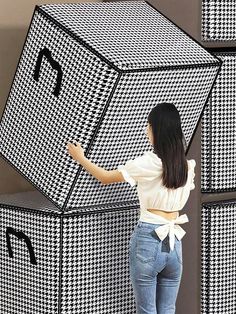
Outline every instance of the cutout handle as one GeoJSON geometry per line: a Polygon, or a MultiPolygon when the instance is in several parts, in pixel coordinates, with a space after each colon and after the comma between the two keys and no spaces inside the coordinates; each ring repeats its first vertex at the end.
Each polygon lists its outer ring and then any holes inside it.
{"type": "Polygon", "coordinates": [[[19,239],[23,238],[25,240],[30,256],[30,262],[33,264],[37,265],[36,259],[34,253],[33,246],[32,248],[31,242],[28,236],[26,236],[23,232],[19,232],[15,231],[12,227],[7,227],[6,232],[6,236],[7,246],[9,253],[9,255],[12,259],[13,257],[13,252],[11,246],[10,238],[10,234],[14,235],[19,239]]]}
{"type": "Polygon", "coordinates": [[[58,97],[60,91],[62,78],[62,72],[60,64],[52,58],[51,53],[51,52],[48,48],[44,47],[46,48],[41,49],[38,55],[38,57],[36,63],[34,74],[34,78],[37,82],[39,79],[39,74],[43,56],[45,56],[49,62],[52,68],[57,70],[57,80],[55,88],[53,94],[58,97]]]}

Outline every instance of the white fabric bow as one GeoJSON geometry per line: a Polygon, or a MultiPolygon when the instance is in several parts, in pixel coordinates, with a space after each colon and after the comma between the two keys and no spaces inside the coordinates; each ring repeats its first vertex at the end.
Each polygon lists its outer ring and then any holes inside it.
{"type": "Polygon", "coordinates": [[[172,251],[174,248],[175,236],[175,234],[179,241],[185,235],[186,231],[183,230],[183,228],[175,224],[182,224],[189,221],[189,220],[186,214],[185,214],[177,217],[176,219],[172,220],[165,219],[166,218],[162,217],[164,219],[163,224],[161,221],[160,223],[165,225],[163,225],[156,228],[155,231],[159,238],[162,240],[169,234],[169,238],[170,248],[172,251]]]}

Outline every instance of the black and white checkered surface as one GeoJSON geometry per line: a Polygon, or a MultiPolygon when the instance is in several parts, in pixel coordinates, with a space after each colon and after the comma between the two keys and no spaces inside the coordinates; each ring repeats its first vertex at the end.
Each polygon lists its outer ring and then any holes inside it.
{"type": "Polygon", "coordinates": [[[75,140],[81,143],[86,155],[91,161],[108,170],[116,169],[118,166],[152,148],[142,128],[146,125],[148,112],[159,102],[166,101],[173,102],[180,112],[183,132],[188,146],[197,126],[202,111],[221,65],[221,60],[217,58],[145,1],[120,1],[107,3],[90,3],[58,4],[37,6],[33,16],[0,124],[0,153],[14,168],[58,207],[58,211],[69,211],[90,210],[94,206],[102,204],[119,203],[138,200],[136,190],[127,183],[104,186],[70,156],[66,149],[66,142],[75,140]]]}
{"type": "Polygon", "coordinates": [[[132,202],[127,207],[110,206],[100,206],[89,213],[59,214],[48,200],[37,191],[6,195],[0,195],[0,314],[82,314],[86,313],[97,314],[124,313],[135,314],[135,302],[129,274],[128,252],[130,236],[139,218],[139,204],[132,202]]]}
{"type": "Polygon", "coordinates": [[[201,221],[201,314],[236,314],[236,229],[236,199],[231,200],[205,203],[202,204],[201,221]]]}
{"type": "Polygon", "coordinates": [[[236,40],[236,0],[202,0],[202,12],[201,35],[201,39],[204,41],[229,41],[236,40]]]}
{"type": "Polygon", "coordinates": [[[236,48],[207,48],[224,62],[212,91],[211,95],[203,113],[201,123],[201,130],[202,134],[201,139],[202,143],[201,144],[202,153],[201,162],[201,192],[217,192],[236,191],[236,48]]]}

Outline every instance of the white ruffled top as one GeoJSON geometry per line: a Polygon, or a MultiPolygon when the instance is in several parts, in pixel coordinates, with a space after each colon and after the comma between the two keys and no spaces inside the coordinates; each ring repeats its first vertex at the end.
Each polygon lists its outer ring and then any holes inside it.
{"type": "Polygon", "coordinates": [[[162,184],[162,161],[153,151],[146,151],[143,155],[131,160],[129,160],[123,165],[119,165],[116,169],[123,174],[124,179],[132,186],[137,185],[137,191],[140,203],[140,221],[154,223],[158,223],[159,219],[157,215],[148,211],[147,208],[158,209],[168,212],[179,211],[184,207],[189,197],[190,193],[195,187],[194,180],[195,174],[194,170],[196,163],[195,159],[187,160],[189,169],[187,181],[185,185],[176,189],[169,189],[162,184]]]}

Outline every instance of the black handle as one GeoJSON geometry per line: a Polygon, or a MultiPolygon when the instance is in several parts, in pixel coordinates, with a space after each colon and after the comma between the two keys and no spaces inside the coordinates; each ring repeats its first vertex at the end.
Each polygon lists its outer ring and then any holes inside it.
{"type": "Polygon", "coordinates": [[[60,64],[52,58],[51,53],[48,48],[44,47],[46,48],[41,49],[38,55],[34,73],[34,78],[37,82],[39,78],[39,73],[43,56],[45,56],[48,60],[52,68],[57,70],[58,71],[57,76],[57,81],[53,94],[56,96],[58,96],[60,90],[62,78],[62,72],[60,64]]]}
{"type": "Polygon", "coordinates": [[[30,239],[22,232],[18,232],[16,231],[11,227],[7,227],[6,232],[7,248],[8,246],[9,256],[12,257],[13,257],[13,253],[11,247],[10,238],[9,234],[13,234],[14,235],[19,239],[23,238],[25,241],[27,245],[28,250],[30,255],[30,262],[33,264],[37,265],[36,259],[35,258],[34,251],[32,247],[30,239]]]}

